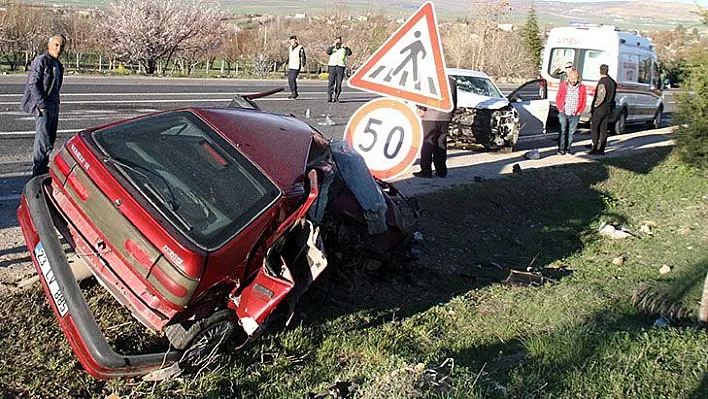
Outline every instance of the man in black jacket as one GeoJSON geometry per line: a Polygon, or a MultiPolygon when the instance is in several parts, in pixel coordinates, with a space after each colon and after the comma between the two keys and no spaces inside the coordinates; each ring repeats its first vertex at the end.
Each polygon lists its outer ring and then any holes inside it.
{"type": "Polygon", "coordinates": [[[48,39],[48,48],[46,52],[36,57],[30,65],[26,87],[21,103],[21,110],[33,116],[35,120],[36,134],[33,149],[33,164],[32,175],[36,176],[48,173],[48,166],[49,158],[56,139],[60,98],[59,94],[63,81],[63,66],[59,59],[66,43],[66,38],[60,34],[56,34],[48,39]]]}
{"type": "Polygon", "coordinates": [[[608,134],[608,122],[615,105],[616,87],[616,83],[612,78],[608,76],[608,65],[602,64],[600,67],[600,79],[597,84],[593,101],[591,105],[591,124],[592,146],[591,151],[587,154],[592,155],[604,155],[608,134]]]}

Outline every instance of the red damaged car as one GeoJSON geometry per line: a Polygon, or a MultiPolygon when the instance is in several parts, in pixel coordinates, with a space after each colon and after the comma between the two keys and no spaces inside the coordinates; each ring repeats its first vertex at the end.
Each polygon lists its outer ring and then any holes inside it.
{"type": "Polygon", "coordinates": [[[381,265],[408,258],[414,222],[402,205],[410,202],[388,184],[372,179],[360,158],[343,143],[330,143],[311,127],[293,117],[234,107],[199,107],[158,113],[83,131],[72,137],[54,158],[48,175],[36,177],[27,183],[18,212],[19,222],[45,291],[65,335],[84,368],[94,377],[105,378],[143,375],[171,365],[189,365],[227,339],[241,346],[257,337],[275,314],[291,316],[297,299],[328,265],[365,257],[381,265]],[[155,333],[166,336],[171,348],[161,353],[126,355],[117,353],[104,336],[77,282],[83,266],[140,322],[155,333]],[[327,249],[337,255],[328,260],[327,249]]]}

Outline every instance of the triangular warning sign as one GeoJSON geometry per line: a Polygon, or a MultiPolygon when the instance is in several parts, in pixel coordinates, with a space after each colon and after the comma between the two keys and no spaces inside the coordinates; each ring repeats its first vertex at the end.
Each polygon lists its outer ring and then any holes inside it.
{"type": "Polygon", "coordinates": [[[440,38],[437,27],[437,19],[432,2],[426,2],[349,78],[348,86],[420,104],[432,108],[448,112],[453,109],[451,92],[445,71],[445,63],[440,38]]]}

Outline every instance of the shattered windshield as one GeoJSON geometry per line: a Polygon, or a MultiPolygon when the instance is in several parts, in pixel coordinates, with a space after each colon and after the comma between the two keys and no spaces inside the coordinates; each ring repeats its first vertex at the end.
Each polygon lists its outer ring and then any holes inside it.
{"type": "Polygon", "coordinates": [[[458,90],[461,91],[475,94],[495,98],[502,98],[504,97],[495,86],[490,79],[481,77],[463,76],[452,76],[455,80],[458,90]]]}
{"type": "Polygon", "coordinates": [[[222,245],[241,230],[278,198],[280,192],[272,182],[233,147],[191,112],[175,112],[143,118],[102,129],[93,133],[93,137],[108,157],[106,162],[112,165],[131,181],[160,212],[188,237],[203,248],[211,249],[222,245]]]}

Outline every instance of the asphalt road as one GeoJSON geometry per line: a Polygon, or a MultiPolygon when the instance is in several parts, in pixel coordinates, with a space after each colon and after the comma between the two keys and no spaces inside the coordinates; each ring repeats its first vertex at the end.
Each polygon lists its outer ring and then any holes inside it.
{"type": "MultiPolygon", "coordinates": [[[[288,85],[285,80],[184,79],[166,78],[92,77],[67,76],[62,89],[62,99],[56,148],[60,148],[69,137],[87,127],[98,126],[152,112],[191,106],[227,105],[235,94],[255,93],[288,85]]],[[[30,155],[34,136],[34,121],[31,117],[19,111],[18,106],[23,93],[26,75],[0,76],[0,201],[18,198],[31,167],[30,155]]],[[[341,138],[349,118],[358,107],[378,96],[345,87],[338,103],[327,103],[326,81],[300,81],[299,86],[300,98],[294,100],[288,99],[288,90],[257,100],[258,104],[266,111],[293,115],[303,120],[309,108],[311,117],[308,122],[329,138],[341,138]],[[336,125],[324,125],[327,115],[336,125]]],[[[532,148],[536,143],[522,143],[517,144],[517,149],[532,148]]],[[[507,92],[513,89],[514,85],[502,85],[501,90],[507,92]]]]}
{"type": "MultiPolygon", "coordinates": [[[[67,138],[83,128],[103,125],[116,121],[156,111],[192,106],[217,105],[227,105],[235,94],[254,93],[286,85],[286,81],[258,81],[203,79],[132,78],[88,77],[66,76],[62,91],[62,102],[60,111],[57,147],[61,146],[67,138]]],[[[306,110],[310,107],[312,118],[311,124],[316,125],[319,120],[324,121],[324,115],[329,114],[337,125],[320,129],[327,137],[341,136],[349,116],[362,104],[376,96],[346,88],[339,104],[327,103],[326,82],[316,81],[300,82],[300,99],[290,100],[286,91],[258,100],[259,105],[266,111],[289,114],[304,118],[306,110]]],[[[1,76],[0,84],[0,176],[17,172],[28,163],[34,134],[34,123],[32,118],[17,109],[24,89],[25,76],[1,76]]]]}

